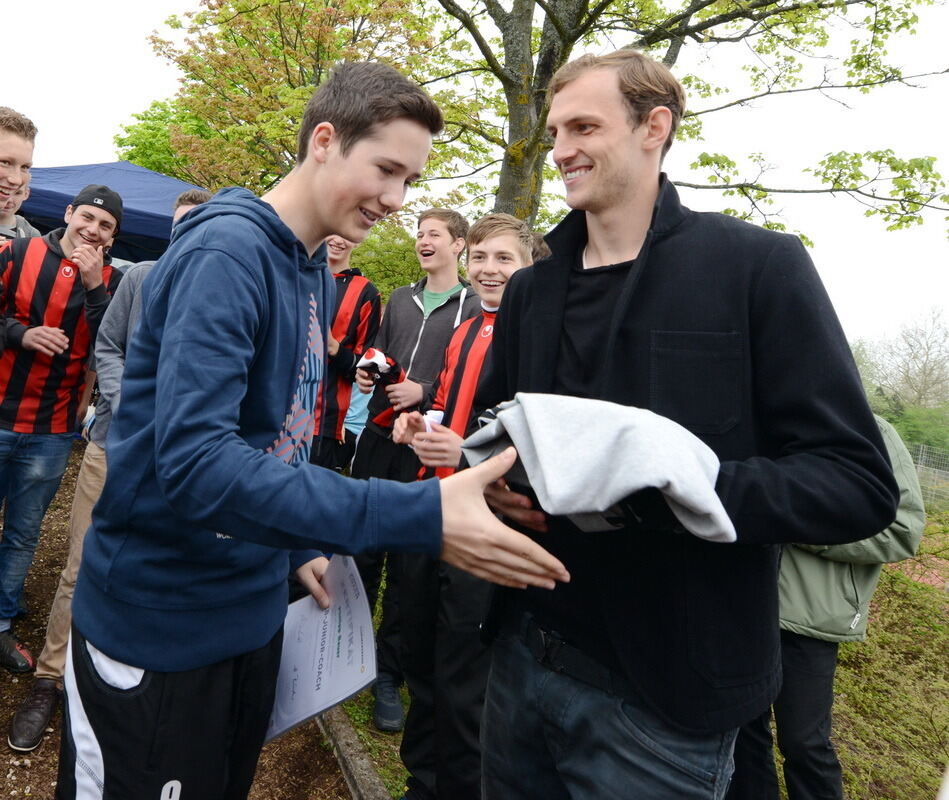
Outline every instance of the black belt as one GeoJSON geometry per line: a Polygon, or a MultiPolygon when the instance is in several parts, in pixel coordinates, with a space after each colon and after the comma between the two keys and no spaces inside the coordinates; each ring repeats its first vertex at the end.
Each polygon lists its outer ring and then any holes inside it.
{"type": "Polygon", "coordinates": [[[635,696],[632,685],[624,676],[604,666],[596,660],[566,642],[554,632],[548,631],[539,626],[531,615],[524,615],[519,626],[520,634],[533,656],[539,664],[559,674],[563,674],[587,684],[619,698],[630,698],[635,696]]]}

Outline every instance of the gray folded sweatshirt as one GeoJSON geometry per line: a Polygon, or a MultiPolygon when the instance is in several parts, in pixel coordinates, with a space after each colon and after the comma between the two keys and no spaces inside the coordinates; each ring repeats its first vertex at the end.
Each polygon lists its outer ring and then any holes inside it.
{"type": "Polygon", "coordinates": [[[597,400],[550,394],[518,393],[513,400],[498,407],[495,418],[465,440],[462,449],[470,465],[476,464],[514,444],[520,459],[507,479],[517,482],[520,473],[533,489],[543,510],[552,515],[566,515],[583,531],[617,528],[609,519],[623,514],[613,508],[619,501],[644,488],[660,489],[673,514],[685,528],[698,537],[719,542],[735,542],[736,531],[714,489],[720,463],[714,452],[691,432],[672,420],[643,409],[597,400]]]}

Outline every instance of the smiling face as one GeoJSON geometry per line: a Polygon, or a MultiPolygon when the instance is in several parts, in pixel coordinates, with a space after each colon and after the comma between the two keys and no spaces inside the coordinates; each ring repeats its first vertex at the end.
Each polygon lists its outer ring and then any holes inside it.
{"type": "Polygon", "coordinates": [[[15,216],[24,202],[29,196],[29,186],[23,185],[4,200],[0,200],[0,221],[12,224],[15,216]]]}
{"type": "Polygon", "coordinates": [[[65,213],[64,219],[67,224],[66,230],[61,241],[61,245],[64,255],[69,258],[76,248],[83,244],[87,244],[95,248],[100,247],[107,247],[112,244],[117,228],[116,219],[109,212],[92,205],[82,205],[75,207],[69,205],[65,213]]]}
{"type": "Polygon", "coordinates": [[[10,131],[0,130],[0,204],[5,204],[16,191],[28,184],[30,177],[30,169],[32,165],[33,149],[33,143],[26,139],[10,131]]]}
{"type": "Polygon", "coordinates": [[[354,243],[338,235],[331,235],[324,241],[327,247],[328,263],[331,272],[336,273],[348,267],[350,254],[355,245],[354,243]]]}
{"type": "Polygon", "coordinates": [[[421,266],[426,273],[431,273],[443,270],[457,270],[458,259],[465,246],[465,239],[454,237],[450,231],[446,221],[433,217],[428,217],[419,223],[416,239],[415,250],[421,266]]]}
{"type": "Polygon", "coordinates": [[[370,133],[353,144],[346,155],[342,154],[339,141],[330,123],[321,123],[315,127],[307,161],[314,160],[318,166],[310,187],[309,205],[314,211],[313,228],[319,239],[335,234],[357,244],[365,239],[373,225],[387,215],[401,208],[408,188],[421,174],[432,144],[432,135],[420,124],[408,119],[396,119],[377,125],[370,133]]]}
{"type": "Polygon", "coordinates": [[[634,128],[626,103],[620,91],[616,70],[611,68],[596,68],[586,71],[568,83],[553,96],[547,122],[548,131],[554,142],[552,157],[563,178],[567,203],[571,208],[584,210],[593,214],[601,213],[625,202],[643,185],[657,183],[661,153],[647,141],[650,126],[646,123],[634,128]]]}
{"type": "Polygon", "coordinates": [[[530,253],[526,252],[523,244],[514,233],[503,233],[485,239],[475,244],[469,244],[467,267],[468,276],[473,286],[485,305],[492,307],[498,307],[507,283],[513,273],[531,263],[530,253]]]}

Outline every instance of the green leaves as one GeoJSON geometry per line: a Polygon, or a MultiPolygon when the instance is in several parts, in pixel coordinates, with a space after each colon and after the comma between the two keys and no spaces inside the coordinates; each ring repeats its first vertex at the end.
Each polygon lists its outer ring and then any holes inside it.
{"type": "Polygon", "coordinates": [[[936,170],[936,161],[933,157],[900,158],[890,149],[858,153],[842,151],[825,155],[817,167],[806,171],[816,176],[829,192],[849,194],[866,206],[865,215],[869,217],[880,216],[887,224],[887,230],[898,230],[923,223],[925,209],[934,208],[949,212],[949,198],[945,182],[936,170]]]}

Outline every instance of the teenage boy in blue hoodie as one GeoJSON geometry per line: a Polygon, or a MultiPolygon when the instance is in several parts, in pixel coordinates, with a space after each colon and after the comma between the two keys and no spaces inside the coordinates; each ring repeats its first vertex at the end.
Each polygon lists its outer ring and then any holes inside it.
{"type": "Polygon", "coordinates": [[[451,479],[408,484],[350,480],[307,462],[324,363],[334,284],[317,246],[331,233],[359,243],[377,220],[401,207],[407,187],[422,171],[442,114],[424,92],[387,66],[349,63],[338,67],[308,103],[300,132],[297,165],[279,185],[259,199],[243,189],[226,189],[183,221],[144,285],[140,322],[128,349],[121,404],[108,435],[109,472],[86,539],[73,605],[74,624],[66,670],[67,714],[56,797],[244,798],[249,790],[273,701],[291,566],[321,604],[328,601],[319,581],[326,562],[316,551],[352,553],[371,548],[433,553],[479,576],[516,586],[548,586],[569,577],[558,561],[492,517],[482,498],[483,487],[513,463],[512,450],[481,471],[471,469],[451,479]]]}

